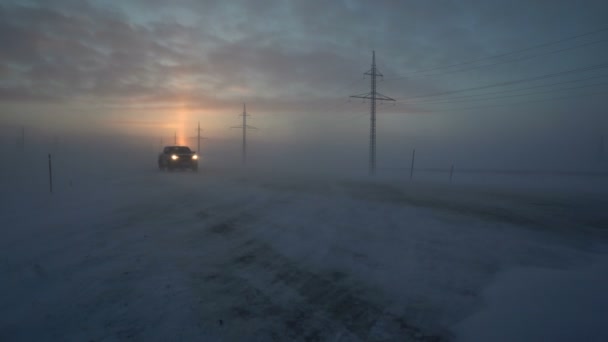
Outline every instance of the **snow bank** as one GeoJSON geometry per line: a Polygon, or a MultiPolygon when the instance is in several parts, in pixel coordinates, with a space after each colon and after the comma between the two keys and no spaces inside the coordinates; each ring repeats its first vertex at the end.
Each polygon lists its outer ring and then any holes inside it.
{"type": "Polygon", "coordinates": [[[465,341],[584,341],[608,341],[608,258],[604,257],[590,265],[574,270],[555,270],[539,268],[516,268],[500,274],[495,280],[483,293],[484,304],[482,309],[456,326],[458,340],[465,341]]]}
{"type": "MultiPolygon", "coordinates": [[[[51,196],[46,189],[45,156],[42,152],[27,171],[3,169],[2,188],[0,259],[0,340],[118,340],[132,338],[142,340],[288,340],[383,341],[449,339],[455,325],[493,301],[483,289],[492,282],[513,290],[518,283],[507,276],[521,268],[535,274],[577,268],[590,263],[601,251],[597,246],[607,238],[601,227],[606,220],[605,199],[585,193],[568,192],[559,194],[459,185],[402,182],[320,175],[314,177],[261,172],[245,173],[203,167],[198,174],[188,172],[160,173],[138,155],[129,160],[127,151],[122,151],[105,170],[94,164],[79,166],[69,159],[57,157],[56,188],[51,196]]],[[[468,334],[467,323],[457,333],[468,334]]],[[[601,288],[587,289],[597,295],[601,288]]],[[[583,301],[584,307],[595,308],[583,301]]]]}

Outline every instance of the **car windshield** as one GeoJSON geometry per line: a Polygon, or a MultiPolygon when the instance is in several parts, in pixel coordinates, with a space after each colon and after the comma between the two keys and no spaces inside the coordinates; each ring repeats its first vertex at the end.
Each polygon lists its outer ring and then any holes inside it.
{"type": "Polygon", "coordinates": [[[188,147],[178,146],[174,147],[171,147],[169,150],[170,153],[190,153],[191,151],[188,147]]]}

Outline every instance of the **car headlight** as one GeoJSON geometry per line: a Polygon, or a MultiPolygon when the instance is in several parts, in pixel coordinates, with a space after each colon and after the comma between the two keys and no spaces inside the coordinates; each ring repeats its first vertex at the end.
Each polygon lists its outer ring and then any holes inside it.
{"type": "Polygon", "coordinates": [[[198,160],[199,159],[198,154],[197,156],[196,154],[192,156],[193,161],[194,160],[198,160]]]}
{"type": "Polygon", "coordinates": [[[177,160],[179,157],[176,155],[172,155],[171,158],[173,160],[177,160]]]}

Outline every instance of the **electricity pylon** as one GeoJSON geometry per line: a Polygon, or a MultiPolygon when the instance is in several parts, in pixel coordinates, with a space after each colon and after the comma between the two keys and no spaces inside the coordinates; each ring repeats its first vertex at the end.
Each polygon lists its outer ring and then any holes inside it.
{"type": "Polygon", "coordinates": [[[350,96],[350,97],[355,98],[370,99],[370,132],[369,155],[369,174],[373,176],[375,174],[376,162],[376,101],[395,101],[395,99],[389,97],[381,94],[376,91],[376,77],[383,77],[382,73],[377,70],[375,60],[375,51],[373,51],[371,69],[363,75],[369,75],[371,79],[371,91],[368,93],[350,96]]]}
{"type": "Polygon", "coordinates": [[[203,131],[200,127],[200,120],[198,123],[198,127],[194,130],[197,131],[197,136],[195,137],[190,137],[187,139],[196,139],[197,141],[197,150],[196,150],[200,155],[200,146],[201,140],[205,140],[209,139],[207,137],[203,137],[201,136],[201,132],[203,131]]]}
{"type": "Polygon", "coordinates": [[[200,122],[199,120],[198,125],[196,131],[197,129],[197,153],[201,154],[200,153],[200,146],[201,136],[200,134],[201,130],[200,126],[200,122]]]}
{"type": "Polygon", "coordinates": [[[245,166],[247,161],[247,152],[246,133],[248,129],[258,129],[255,127],[247,125],[247,117],[249,116],[246,111],[246,104],[243,104],[243,114],[239,115],[243,117],[242,121],[242,125],[240,126],[234,126],[231,128],[242,128],[242,162],[243,166],[245,166]]]}

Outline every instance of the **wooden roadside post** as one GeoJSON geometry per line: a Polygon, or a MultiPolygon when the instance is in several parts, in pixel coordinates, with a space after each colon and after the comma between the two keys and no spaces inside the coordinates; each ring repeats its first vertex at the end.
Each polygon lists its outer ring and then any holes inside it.
{"type": "Polygon", "coordinates": [[[51,155],[49,152],[48,157],[48,161],[49,179],[49,190],[52,195],[53,192],[53,185],[52,170],[52,166],[51,155]]]}
{"type": "Polygon", "coordinates": [[[452,183],[453,175],[454,168],[454,164],[452,164],[450,169],[449,182],[452,183]]]}
{"type": "Polygon", "coordinates": [[[414,169],[415,161],[415,149],[413,149],[412,156],[410,172],[410,180],[414,179],[413,178],[414,169]]]}

